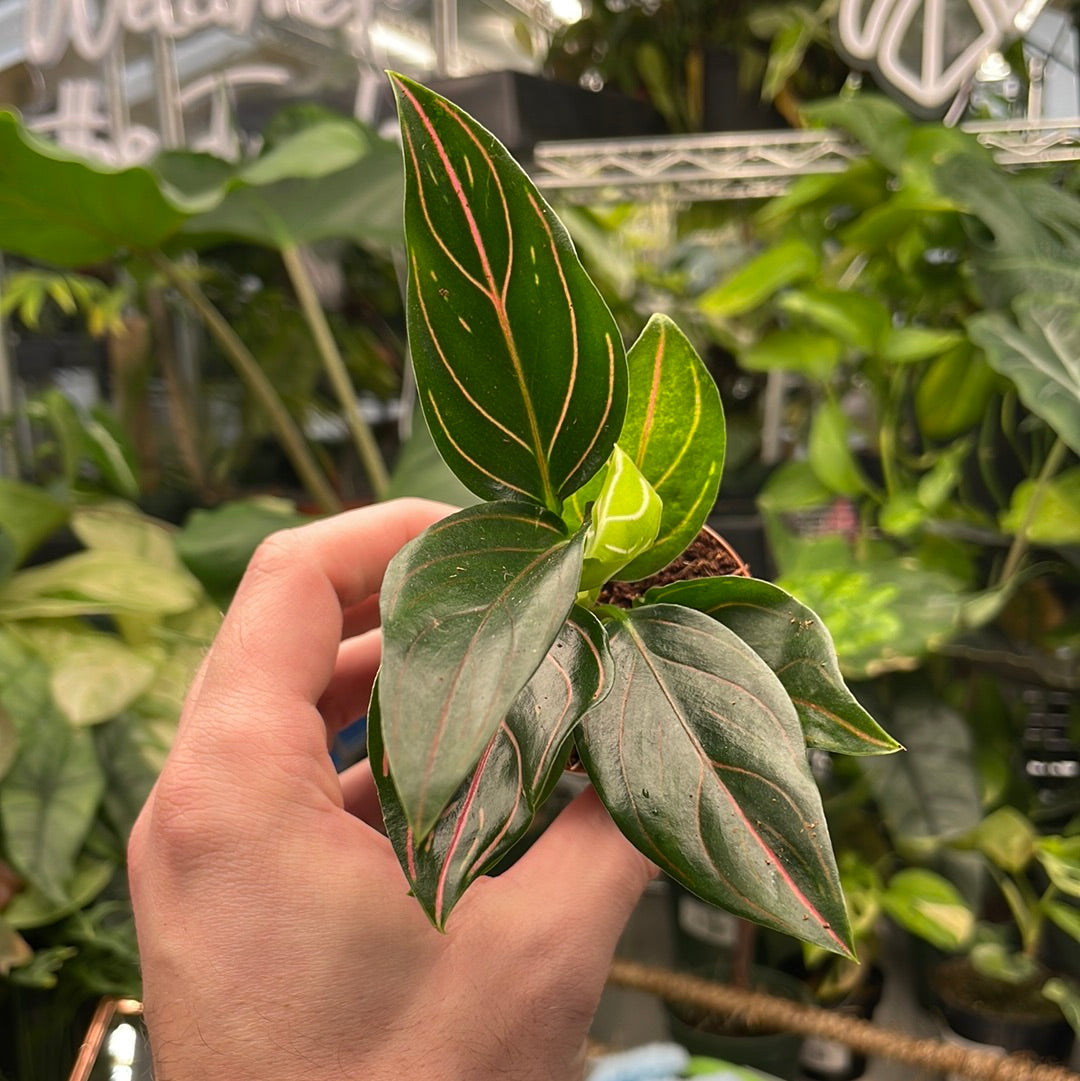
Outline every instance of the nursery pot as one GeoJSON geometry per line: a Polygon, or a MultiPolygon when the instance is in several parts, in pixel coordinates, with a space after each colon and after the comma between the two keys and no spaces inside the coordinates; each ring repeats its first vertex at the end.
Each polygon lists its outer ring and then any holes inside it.
{"type": "MultiPolygon", "coordinates": [[[[805,1038],[801,1049],[799,1060],[803,1075],[813,1081],[852,1081],[863,1076],[867,1067],[867,1059],[864,1054],[840,1043],[815,1036],[805,1038]]],[[[819,1001],[818,1005],[856,1019],[869,1020],[881,999],[884,981],[883,972],[872,966],[864,980],[846,995],[834,1001],[819,1001]]]]}
{"type": "MultiPolygon", "coordinates": [[[[787,1081],[799,1079],[798,1062],[802,1037],[796,1033],[752,1030],[724,1016],[710,1013],[697,1007],[676,1003],[665,1003],[671,1038],[694,1055],[701,1055],[760,1070],[787,1081]]],[[[751,967],[749,989],[801,1002],[809,1002],[809,996],[802,982],[782,972],[764,967],[751,967]]],[[[694,974],[709,978],[716,979],[715,970],[711,968],[694,974]]]]}
{"type": "Polygon", "coordinates": [[[965,1040],[1003,1049],[1008,1052],[1026,1051],[1045,1059],[1066,1062],[1075,1036],[1057,1006],[1042,997],[1040,990],[1046,975],[1022,984],[1013,984],[987,977],[977,972],[965,957],[954,957],[937,966],[930,975],[931,990],[939,1013],[952,1031],[965,1040]]]}

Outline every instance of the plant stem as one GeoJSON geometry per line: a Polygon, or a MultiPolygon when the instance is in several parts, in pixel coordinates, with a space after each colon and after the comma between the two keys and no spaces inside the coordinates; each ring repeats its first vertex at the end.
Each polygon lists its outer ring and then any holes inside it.
{"type": "Polygon", "coordinates": [[[999,579],[999,585],[1004,585],[1016,572],[1020,563],[1030,546],[1028,532],[1041,503],[1047,486],[1066,456],[1067,447],[1061,439],[1057,437],[1035,481],[1035,487],[1028,501],[1025,511],[1005,560],[999,579]]]}
{"type": "Polygon", "coordinates": [[[209,300],[191,277],[185,274],[161,252],[153,252],[151,256],[153,263],[169,282],[193,307],[212,336],[232,363],[246,386],[262,407],[284,450],[302,482],[323,511],[333,513],[341,510],[341,503],[325,475],[313,457],[300,429],[287,410],[276,390],[254,357],[222,315],[209,300]]]}
{"type": "Polygon", "coordinates": [[[380,500],[384,497],[389,481],[386,467],[371,429],[360,413],[355,392],[342,356],[334,338],[299,249],[296,245],[285,245],[280,249],[281,255],[329,379],[341,406],[356,449],[372,487],[375,498],[380,500]]]}

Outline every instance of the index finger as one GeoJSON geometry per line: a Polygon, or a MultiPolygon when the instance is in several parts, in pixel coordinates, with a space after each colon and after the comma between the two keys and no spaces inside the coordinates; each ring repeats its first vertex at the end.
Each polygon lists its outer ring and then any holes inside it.
{"type": "Polygon", "coordinates": [[[206,661],[196,695],[200,709],[212,706],[227,726],[255,724],[262,730],[281,721],[287,725],[298,709],[316,704],[331,678],[342,637],[344,613],[377,593],[390,558],[407,542],[455,508],[412,498],[374,505],[274,534],[262,544],[251,560],[206,661]]]}

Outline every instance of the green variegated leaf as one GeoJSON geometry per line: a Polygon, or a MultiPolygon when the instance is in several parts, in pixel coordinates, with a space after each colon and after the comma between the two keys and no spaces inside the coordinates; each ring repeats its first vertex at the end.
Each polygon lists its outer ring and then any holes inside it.
{"type": "Polygon", "coordinates": [[[732,576],[681,582],[648,591],[646,603],[676,603],[701,612],[721,622],[748,644],[779,678],[794,703],[808,745],[839,753],[862,755],[891,753],[900,747],[857,702],[843,680],[830,634],[815,613],[775,585],[752,578],[732,576]]]}
{"type": "Polygon", "coordinates": [[[625,357],[618,329],[604,301],[580,264],[565,229],[514,160],[491,134],[445,99],[399,75],[392,75],[403,139],[406,180],[405,217],[408,265],[408,331],[421,402],[439,452],[466,486],[484,497],[529,499],[557,511],[563,498],[583,485],[607,460],[622,423],[626,397],[625,357]]]}
{"type": "Polygon", "coordinates": [[[474,878],[493,868],[525,834],[537,810],[550,793],[571,751],[569,737],[583,712],[607,693],[612,674],[605,634],[597,618],[576,606],[545,658],[521,693],[427,838],[417,845],[389,774],[376,695],[368,719],[369,749],[387,832],[414,893],[435,926],[442,930],[453,908],[474,878]]]}
{"type": "Polygon", "coordinates": [[[817,786],[809,771],[800,723],[785,688],[755,652],[725,626],[700,613],[676,605],[657,604],[626,611],[606,609],[609,642],[615,665],[615,680],[608,696],[584,716],[577,738],[580,754],[597,790],[624,834],[664,871],[704,899],[744,917],[841,953],[849,953],[850,931],[817,786]]]}
{"type": "Polygon", "coordinates": [[[470,507],[437,523],[403,548],[389,564],[380,595],[383,647],[379,698],[384,742],[394,781],[410,825],[420,840],[428,835],[449,800],[475,764],[518,695],[545,657],[574,603],[581,574],[584,530],[570,537],[562,521],[536,505],[503,501],[470,507]]]}
{"type": "Polygon", "coordinates": [[[603,481],[592,510],[591,521],[586,540],[581,588],[587,590],[601,585],[654,543],[661,524],[662,506],[660,498],[625,451],[616,444],[608,464],[602,475],[603,481]]]}

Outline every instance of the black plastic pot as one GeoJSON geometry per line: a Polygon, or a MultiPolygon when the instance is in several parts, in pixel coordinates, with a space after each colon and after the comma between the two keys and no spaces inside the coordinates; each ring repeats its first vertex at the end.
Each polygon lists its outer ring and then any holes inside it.
{"type": "MultiPolygon", "coordinates": [[[[867,1056],[843,1044],[817,1037],[807,1037],[803,1043],[799,1060],[803,1075],[813,1081],[852,1081],[863,1076],[867,1068],[867,1056]]],[[[862,983],[841,999],[834,1002],[818,1002],[818,1005],[853,1018],[869,1020],[880,1001],[884,983],[883,973],[874,966],[862,983]]]]}
{"type": "MultiPolygon", "coordinates": [[[[705,1056],[763,1071],[786,1081],[797,1081],[800,1077],[798,1060],[803,1039],[800,1035],[788,1032],[759,1032],[732,1025],[725,1018],[678,1004],[665,1004],[671,1038],[694,1055],[705,1056]]],[[[809,996],[804,985],[796,979],[780,971],[761,967],[752,967],[750,973],[750,985],[753,990],[801,1002],[809,1002],[809,996]]],[[[715,980],[715,971],[711,970],[696,974],[715,980]]]]}
{"type": "Polygon", "coordinates": [[[1039,991],[1043,980],[1033,981],[1032,985],[995,985],[996,981],[981,982],[973,973],[966,958],[950,958],[930,973],[930,984],[936,1007],[948,1027],[965,1040],[1003,1049],[1008,1052],[1026,1051],[1044,1059],[1065,1063],[1069,1057],[1074,1039],[1073,1030],[1053,1004],[1043,999],[1039,991]]]}

